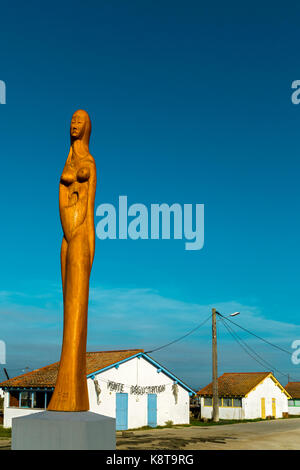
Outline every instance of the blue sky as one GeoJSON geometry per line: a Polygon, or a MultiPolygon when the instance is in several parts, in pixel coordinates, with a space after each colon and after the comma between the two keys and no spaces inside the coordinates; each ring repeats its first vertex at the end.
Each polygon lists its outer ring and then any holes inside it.
{"type": "MultiPolygon", "coordinates": [[[[119,195],[127,195],[129,203],[205,204],[205,245],[201,251],[186,251],[181,240],[96,240],[96,252],[91,279],[88,350],[115,349],[142,347],[149,350],[184,334],[206,318],[214,305],[225,314],[239,309],[242,313],[235,321],[292,352],[291,343],[300,337],[299,307],[299,164],[300,107],[291,103],[291,83],[300,78],[299,37],[300,7],[297,3],[252,2],[146,1],[79,1],[44,4],[34,1],[7,4],[1,8],[0,80],[4,80],[7,88],[7,104],[0,107],[2,179],[1,184],[2,208],[0,291],[0,338],[7,343],[7,369],[16,375],[26,366],[35,368],[59,359],[62,330],[62,307],[59,252],[62,235],[58,209],[58,183],[68,151],[70,117],[77,108],[89,111],[93,126],[90,147],[97,164],[98,182],[95,205],[110,203],[117,205],[119,195]]],[[[193,387],[206,385],[211,375],[210,324],[185,340],[152,355],[193,387]]],[[[261,370],[265,369],[245,354],[219,325],[219,372],[261,370]]],[[[252,337],[248,343],[277,368],[300,380],[300,367],[292,364],[289,356],[265,346],[252,337]]],[[[284,384],[287,377],[276,375],[284,384]]]]}

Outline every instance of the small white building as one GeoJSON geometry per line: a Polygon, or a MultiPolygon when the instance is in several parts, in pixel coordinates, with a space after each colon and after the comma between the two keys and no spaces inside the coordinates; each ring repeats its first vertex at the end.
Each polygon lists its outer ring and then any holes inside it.
{"type": "Polygon", "coordinates": [[[290,395],[291,397],[288,401],[288,413],[291,415],[300,415],[300,382],[289,382],[285,387],[285,388],[290,395]]]}
{"type": "MultiPolygon", "coordinates": [[[[288,413],[288,401],[291,397],[284,387],[278,381],[271,372],[251,373],[225,373],[218,378],[219,410],[219,419],[235,419],[240,420],[247,419],[253,419],[270,417],[281,418],[288,413]]],[[[201,398],[201,418],[212,419],[212,400],[213,393],[211,383],[196,393],[201,398]]]]}
{"type": "MultiPolygon", "coordinates": [[[[142,349],[130,350],[88,352],[86,356],[88,389],[89,393],[90,411],[115,418],[117,431],[147,426],[165,425],[166,421],[171,421],[175,424],[189,424],[189,397],[196,393],[178,378],[148,355],[142,349]]],[[[0,387],[5,391],[4,408],[4,427],[11,427],[13,418],[46,410],[55,386],[59,363],[55,363],[0,383],[0,387]]]]}

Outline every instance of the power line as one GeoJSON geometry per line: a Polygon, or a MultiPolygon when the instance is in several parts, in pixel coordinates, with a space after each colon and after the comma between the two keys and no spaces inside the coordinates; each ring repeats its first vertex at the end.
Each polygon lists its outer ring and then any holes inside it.
{"type": "Polygon", "coordinates": [[[245,352],[257,362],[264,367],[265,367],[265,364],[264,364],[254,357],[247,351],[247,347],[245,343],[243,343],[241,339],[237,339],[239,338],[237,334],[231,329],[230,328],[222,319],[222,323],[229,333],[234,339],[242,348],[245,352]]]}
{"type": "Polygon", "coordinates": [[[292,353],[291,352],[284,349],[279,346],[274,344],[267,340],[259,336],[247,329],[238,324],[231,320],[229,318],[222,315],[218,312],[218,315],[223,318],[223,319],[232,323],[238,327],[242,329],[252,335],[264,342],[270,345],[275,348],[280,350],[290,355],[291,357],[292,353]]]}
{"type": "Polygon", "coordinates": [[[267,366],[265,365],[270,366],[272,371],[276,371],[280,374],[284,376],[289,377],[289,374],[284,373],[276,368],[270,363],[263,358],[255,351],[240,337],[238,335],[230,326],[226,324],[222,317],[220,318],[224,326],[230,334],[239,344],[245,352],[257,362],[264,367],[267,366]],[[256,359],[247,349],[249,349],[253,354],[259,358],[260,359],[256,359]]]}
{"type": "Polygon", "coordinates": [[[201,323],[190,331],[184,335],[174,340],[173,341],[161,346],[150,351],[146,351],[146,353],[152,353],[156,351],[160,350],[169,346],[181,340],[195,332],[195,331],[201,327],[211,318],[211,313],[206,319],[205,321],[201,323]]]}

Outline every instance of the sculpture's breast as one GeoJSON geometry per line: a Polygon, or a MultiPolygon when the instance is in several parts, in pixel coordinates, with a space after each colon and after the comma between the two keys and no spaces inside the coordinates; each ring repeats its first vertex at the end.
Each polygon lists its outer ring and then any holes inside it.
{"type": "Polygon", "coordinates": [[[64,170],[61,176],[61,183],[67,186],[75,182],[77,178],[76,172],[69,164],[64,170]]]}

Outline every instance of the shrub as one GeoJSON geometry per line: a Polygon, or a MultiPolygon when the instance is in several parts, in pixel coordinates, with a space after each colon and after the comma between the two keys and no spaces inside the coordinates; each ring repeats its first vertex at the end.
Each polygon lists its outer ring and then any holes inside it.
{"type": "Polygon", "coordinates": [[[168,427],[172,427],[173,425],[173,421],[171,420],[169,420],[165,422],[165,425],[168,427]]]}

